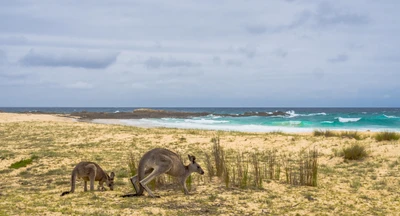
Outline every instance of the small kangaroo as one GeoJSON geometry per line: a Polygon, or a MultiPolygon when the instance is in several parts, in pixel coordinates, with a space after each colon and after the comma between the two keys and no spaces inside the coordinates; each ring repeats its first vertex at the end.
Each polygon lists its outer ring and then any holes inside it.
{"type": "Polygon", "coordinates": [[[200,166],[196,162],[195,156],[187,155],[191,163],[185,166],[182,162],[179,156],[175,153],[167,149],[163,148],[156,148],[149,151],[143,155],[139,162],[138,170],[138,174],[130,178],[130,180],[137,194],[126,194],[121,197],[139,196],[143,195],[144,189],[152,197],[161,197],[159,196],[155,196],[152,191],[148,188],[147,184],[155,178],[160,175],[164,173],[178,178],[180,184],[183,188],[186,195],[190,194],[186,186],[186,180],[190,175],[191,173],[196,172],[202,175],[205,173],[200,166]],[[138,188],[137,182],[140,183],[138,188]],[[149,175],[145,177],[148,173],[149,175]]]}
{"type": "Polygon", "coordinates": [[[114,176],[115,176],[114,172],[110,172],[110,176],[105,172],[103,170],[99,165],[93,162],[79,162],[75,167],[72,172],[71,177],[71,189],[70,191],[66,191],[61,194],[61,196],[63,196],[67,194],[72,193],[75,191],[76,178],[80,178],[84,180],[84,190],[86,193],[87,189],[87,181],[90,181],[90,190],[93,191],[94,189],[94,181],[99,181],[99,184],[98,189],[101,190],[105,190],[103,183],[106,182],[106,183],[110,189],[111,190],[113,190],[114,182],[114,176]]]}

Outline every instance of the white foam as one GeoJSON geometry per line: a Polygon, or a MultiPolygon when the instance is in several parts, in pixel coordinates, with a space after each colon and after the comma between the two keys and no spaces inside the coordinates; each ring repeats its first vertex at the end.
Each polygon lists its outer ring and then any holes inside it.
{"type": "Polygon", "coordinates": [[[216,124],[225,123],[229,123],[229,121],[223,120],[217,120],[201,119],[185,119],[184,122],[192,123],[205,124],[216,124]]]}
{"type": "Polygon", "coordinates": [[[321,115],[325,116],[328,115],[324,112],[320,112],[322,113],[313,113],[305,115],[307,116],[316,116],[321,115]]]}
{"type": "Polygon", "coordinates": [[[385,116],[387,118],[400,118],[400,117],[394,116],[390,116],[383,114],[383,116],[385,116]]]}
{"type": "Polygon", "coordinates": [[[360,120],[362,118],[349,118],[337,117],[334,119],[338,119],[340,123],[341,122],[343,123],[352,122],[356,122],[360,120]]]}
{"type": "Polygon", "coordinates": [[[221,116],[210,114],[209,116],[213,118],[214,119],[223,118],[221,116]]]}
{"type": "Polygon", "coordinates": [[[296,114],[294,110],[289,110],[291,111],[287,111],[286,114],[289,114],[289,117],[295,117],[300,115],[296,114]]]}
{"type": "MultiPolygon", "coordinates": [[[[146,128],[159,127],[189,129],[217,130],[231,131],[252,132],[266,132],[281,131],[287,133],[310,132],[320,129],[327,129],[325,128],[303,128],[299,127],[279,126],[270,126],[249,124],[245,125],[223,124],[201,124],[197,123],[185,122],[180,119],[120,119],[122,120],[114,119],[96,119],[91,122],[106,124],[119,124],[142,127],[146,128]]],[[[346,128],[333,128],[329,130],[334,130],[367,131],[365,130],[374,131],[385,131],[389,128],[371,128],[367,127],[363,128],[352,128],[350,127],[346,128]]],[[[400,129],[389,129],[392,131],[400,131],[400,129]]]]}
{"type": "Polygon", "coordinates": [[[326,124],[331,124],[335,122],[333,121],[324,121],[321,123],[326,124]]]}
{"type": "Polygon", "coordinates": [[[294,110],[291,110],[286,112],[289,116],[288,117],[290,118],[300,116],[317,116],[324,115],[322,116],[328,115],[324,112],[318,113],[302,114],[299,114],[295,113],[295,111],[294,110]]]}
{"type": "MultiPolygon", "coordinates": [[[[232,131],[251,132],[270,132],[274,131],[291,132],[312,132],[314,128],[305,128],[278,126],[270,126],[249,124],[245,125],[221,124],[204,124],[194,121],[190,122],[186,121],[178,120],[173,121],[170,119],[167,121],[159,119],[125,119],[123,120],[117,120],[122,124],[134,126],[145,127],[165,127],[170,128],[193,129],[216,130],[232,131]]],[[[97,120],[93,122],[102,123],[107,123],[107,120],[97,120]]]]}
{"type": "Polygon", "coordinates": [[[113,113],[119,113],[121,111],[117,110],[113,113]]]}

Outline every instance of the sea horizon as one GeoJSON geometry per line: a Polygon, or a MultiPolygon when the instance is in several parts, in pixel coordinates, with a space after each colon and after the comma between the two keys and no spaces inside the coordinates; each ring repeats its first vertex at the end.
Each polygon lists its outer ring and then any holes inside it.
{"type": "Polygon", "coordinates": [[[257,132],[270,132],[274,131],[289,132],[311,132],[315,130],[335,130],[370,131],[400,131],[400,108],[394,107],[0,107],[0,111],[13,113],[34,112],[38,112],[68,114],[75,112],[106,112],[110,113],[125,112],[131,112],[136,109],[145,108],[160,110],[187,112],[205,112],[210,114],[208,115],[199,117],[181,118],[157,118],[129,119],[108,120],[96,119],[92,122],[109,124],[110,123],[143,127],[160,127],[190,129],[223,130],[228,131],[257,132]],[[267,117],[254,115],[242,117],[226,116],[219,116],[222,114],[231,114],[236,115],[248,112],[256,113],[261,112],[274,112],[279,111],[286,113],[281,116],[271,116],[267,117]]]}

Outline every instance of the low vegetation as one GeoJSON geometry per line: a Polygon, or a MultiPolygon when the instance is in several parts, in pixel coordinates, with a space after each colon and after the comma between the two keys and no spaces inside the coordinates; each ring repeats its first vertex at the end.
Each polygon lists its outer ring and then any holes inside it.
{"type": "Polygon", "coordinates": [[[345,138],[351,138],[357,140],[361,140],[362,138],[360,134],[356,131],[342,131],[344,132],[340,132],[339,136],[345,138]]]}
{"type": "Polygon", "coordinates": [[[362,138],[362,136],[356,131],[348,131],[334,132],[330,130],[314,130],[313,133],[314,136],[332,137],[334,137],[349,138],[357,140],[361,140],[362,138]]]}
{"type": "Polygon", "coordinates": [[[354,144],[351,146],[343,149],[343,153],[344,159],[351,160],[359,160],[364,159],[368,155],[366,150],[365,147],[365,146],[358,144],[354,144]]]}
{"type": "Polygon", "coordinates": [[[338,136],[335,133],[330,130],[314,130],[313,133],[314,136],[320,136],[329,137],[333,137],[338,136]]]}
{"type": "Polygon", "coordinates": [[[23,159],[10,165],[9,169],[10,168],[13,169],[17,169],[23,167],[25,167],[33,162],[33,160],[37,159],[38,157],[34,155],[32,156],[31,157],[27,159],[23,159]]]}
{"type": "Polygon", "coordinates": [[[381,141],[395,141],[400,139],[400,134],[395,132],[385,131],[384,132],[380,132],[375,135],[375,137],[376,141],[380,142],[381,141]]]}

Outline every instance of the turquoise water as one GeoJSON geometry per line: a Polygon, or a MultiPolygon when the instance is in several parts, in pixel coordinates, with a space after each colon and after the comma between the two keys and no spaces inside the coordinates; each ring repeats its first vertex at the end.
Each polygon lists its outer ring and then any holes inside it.
{"type": "MultiPolygon", "coordinates": [[[[199,117],[187,119],[175,119],[171,118],[159,119],[146,119],[139,121],[135,120],[131,121],[132,126],[140,123],[151,126],[186,128],[208,129],[221,130],[229,130],[253,132],[283,131],[286,132],[308,132],[317,129],[342,130],[355,130],[364,131],[368,130],[375,131],[400,131],[400,115],[398,111],[394,112],[336,112],[297,112],[293,110],[287,110],[288,116],[264,117],[257,116],[243,117],[222,117],[217,114],[210,115],[205,117],[199,117]]],[[[129,124],[131,122],[127,121],[125,123],[129,124]]]]}
{"type": "MultiPolygon", "coordinates": [[[[400,108],[163,108],[151,108],[158,109],[191,112],[208,112],[213,114],[207,116],[194,118],[182,119],[167,118],[159,119],[129,119],[119,120],[121,124],[152,127],[196,128],[200,129],[225,130],[256,132],[278,131],[289,132],[301,132],[312,131],[316,129],[345,130],[353,130],[364,131],[368,130],[375,131],[400,131],[400,108]],[[241,114],[245,112],[273,112],[280,111],[286,112],[289,116],[262,117],[258,116],[240,117],[223,117],[219,114],[241,114]]],[[[94,112],[129,112],[138,108],[132,107],[42,107],[37,108],[31,107],[24,107],[20,108],[0,108],[0,110],[7,112],[22,112],[37,111],[61,113],[67,113],[83,111],[94,112]]],[[[102,122],[106,123],[106,121],[97,121],[102,122]]]]}

